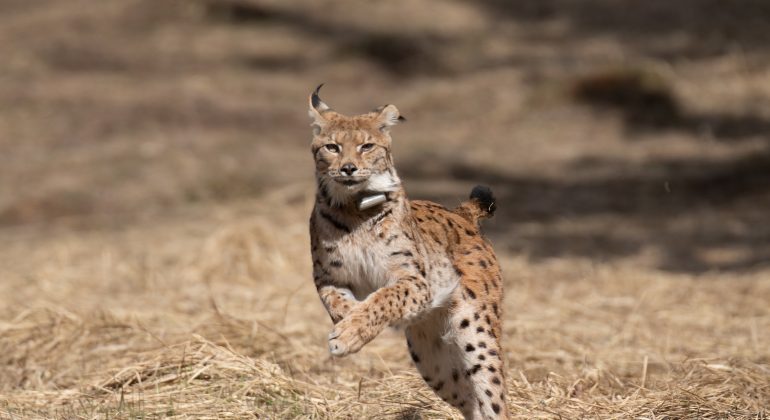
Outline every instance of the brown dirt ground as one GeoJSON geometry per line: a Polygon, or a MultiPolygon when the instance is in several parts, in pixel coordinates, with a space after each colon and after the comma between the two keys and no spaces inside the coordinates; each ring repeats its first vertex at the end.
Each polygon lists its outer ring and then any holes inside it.
{"type": "Polygon", "coordinates": [[[515,418],[766,419],[770,412],[770,54],[766,45],[770,5],[763,0],[648,2],[626,0],[422,1],[392,0],[388,2],[203,0],[34,1],[0,0],[0,418],[398,418],[457,418],[457,414],[435,398],[410,366],[400,334],[389,330],[354,357],[331,359],[324,344],[331,324],[312,288],[306,219],[314,196],[305,95],[321,81],[324,99],[341,112],[360,112],[394,102],[409,121],[394,131],[396,162],[410,195],[454,206],[478,183],[490,184],[499,196],[499,214],[484,226],[502,261],[506,281],[505,334],[509,404],[515,418]]]}

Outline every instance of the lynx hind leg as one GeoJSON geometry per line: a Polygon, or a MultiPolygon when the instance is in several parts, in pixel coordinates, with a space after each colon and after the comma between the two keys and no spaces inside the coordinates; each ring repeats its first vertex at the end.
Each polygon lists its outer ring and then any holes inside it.
{"type": "Polygon", "coordinates": [[[463,357],[451,334],[447,334],[447,311],[443,310],[442,316],[433,316],[411,325],[406,330],[407,343],[412,360],[425,381],[436,393],[443,400],[461,411],[466,418],[481,418],[471,385],[463,376],[466,369],[463,357]]]}
{"type": "Polygon", "coordinates": [[[484,301],[483,295],[473,296],[471,289],[463,288],[455,302],[449,321],[454,340],[460,352],[464,369],[464,377],[472,391],[478,408],[481,414],[478,418],[489,419],[509,419],[506,403],[506,394],[503,357],[500,342],[501,326],[497,309],[499,302],[484,301]]]}
{"type": "MultiPolygon", "coordinates": [[[[426,382],[441,398],[461,411],[466,419],[508,419],[508,412],[505,403],[505,389],[501,351],[497,338],[499,334],[495,331],[491,335],[486,332],[492,327],[487,326],[485,315],[471,303],[463,302],[458,291],[456,303],[451,310],[438,311],[435,315],[409,327],[406,332],[409,349],[413,361],[426,382]]],[[[490,316],[489,323],[494,322],[490,316]]]]}

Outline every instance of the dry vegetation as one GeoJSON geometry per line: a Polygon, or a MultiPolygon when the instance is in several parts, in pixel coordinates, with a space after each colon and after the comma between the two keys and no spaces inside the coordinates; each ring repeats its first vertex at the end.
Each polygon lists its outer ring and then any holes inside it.
{"type": "Polygon", "coordinates": [[[511,408],[516,418],[767,419],[770,415],[770,118],[770,55],[765,44],[770,8],[761,0],[733,4],[712,0],[667,2],[533,0],[516,2],[440,0],[344,3],[336,1],[44,1],[0,0],[0,368],[0,418],[277,418],[458,418],[415,375],[398,332],[387,331],[358,354],[341,360],[329,358],[324,339],[331,325],[312,288],[306,227],[313,191],[305,102],[309,88],[327,81],[325,100],[343,112],[364,111],[387,102],[396,103],[410,121],[395,132],[397,165],[412,195],[454,205],[477,183],[490,183],[500,197],[498,216],[484,226],[501,258],[506,279],[505,342],[511,408]]]}

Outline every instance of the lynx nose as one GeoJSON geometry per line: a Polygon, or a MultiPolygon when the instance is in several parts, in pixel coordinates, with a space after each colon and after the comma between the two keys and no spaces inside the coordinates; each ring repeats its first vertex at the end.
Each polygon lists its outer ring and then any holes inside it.
{"type": "Polygon", "coordinates": [[[340,169],[341,172],[347,176],[351,176],[357,171],[357,167],[354,164],[350,163],[345,163],[340,169]]]}

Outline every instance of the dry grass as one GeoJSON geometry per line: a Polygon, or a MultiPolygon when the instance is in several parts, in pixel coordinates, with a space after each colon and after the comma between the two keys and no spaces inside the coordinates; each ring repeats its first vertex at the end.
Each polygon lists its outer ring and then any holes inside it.
{"type": "Polygon", "coordinates": [[[411,195],[454,205],[477,183],[491,183],[500,199],[498,215],[484,225],[503,263],[506,282],[505,340],[510,406],[516,418],[763,419],[770,417],[770,232],[767,221],[770,150],[770,58],[764,45],[770,13],[764,0],[729,3],[707,0],[668,2],[534,0],[465,2],[442,0],[341,3],[337,0],[24,1],[8,0],[0,4],[0,206],[0,418],[276,418],[458,418],[414,373],[400,334],[388,330],[357,355],[339,360],[330,358],[324,342],[331,325],[311,285],[306,221],[313,194],[305,103],[309,88],[327,81],[324,99],[343,112],[364,111],[392,101],[410,120],[395,132],[396,163],[411,195]]]}
{"type": "MultiPolygon", "coordinates": [[[[37,252],[35,266],[22,277],[6,273],[4,285],[24,299],[8,306],[0,340],[1,414],[11,418],[410,418],[457,418],[457,414],[435,398],[410,366],[399,334],[389,331],[352,358],[331,360],[323,343],[330,325],[306,279],[309,269],[303,219],[309,204],[309,186],[301,185],[268,196],[282,211],[251,201],[221,209],[216,218],[197,214],[179,215],[161,228],[139,226],[122,233],[83,235],[61,234],[37,252]],[[299,197],[304,197],[299,206],[288,206],[299,197]]],[[[764,273],[736,276],[729,283],[716,276],[674,275],[619,266],[559,261],[537,264],[520,257],[503,257],[507,286],[505,343],[509,383],[509,402],[517,418],[766,418],[770,396],[770,320],[765,299],[770,293],[770,278],[764,273]]],[[[25,247],[3,253],[11,258],[25,247]]]]}

